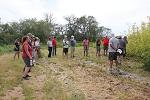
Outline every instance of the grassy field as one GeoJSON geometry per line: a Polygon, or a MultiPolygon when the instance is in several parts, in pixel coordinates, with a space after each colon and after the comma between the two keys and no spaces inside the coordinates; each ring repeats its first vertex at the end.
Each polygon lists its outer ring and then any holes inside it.
{"type": "MultiPolygon", "coordinates": [[[[23,62],[21,58],[18,60],[14,61],[12,53],[0,55],[0,68],[1,66],[0,75],[0,99],[15,100],[72,100],[103,100],[107,99],[114,100],[140,100],[150,98],[150,86],[144,83],[144,84],[140,82],[133,79],[121,77],[122,76],[117,76],[111,75],[107,73],[108,62],[108,58],[104,56],[98,57],[95,56],[95,48],[90,48],[90,52],[88,57],[84,57],[82,47],[79,47],[76,49],[75,58],[71,58],[67,59],[62,57],[62,48],[57,48],[57,57],[47,58],[48,50],[47,52],[46,46],[42,46],[42,55],[43,57],[38,60],[36,66],[32,68],[32,73],[31,71],[32,78],[28,81],[22,81],[21,77],[22,75],[22,70],[24,66],[23,62]]],[[[121,67],[121,69],[138,74],[139,76],[143,76],[149,80],[149,73],[142,70],[141,66],[142,66],[141,62],[135,60],[130,58],[124,60],[123,65],[119,67],[121,67]]]]}

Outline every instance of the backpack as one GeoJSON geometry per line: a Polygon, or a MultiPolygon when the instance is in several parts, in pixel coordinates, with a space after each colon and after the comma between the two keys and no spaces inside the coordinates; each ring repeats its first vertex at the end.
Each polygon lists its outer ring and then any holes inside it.
{"type": "Polygon", "coordinates": [[[73,48],[75,45],[75,40],[71,40],[70,43],[70,44],[73,48]]]}

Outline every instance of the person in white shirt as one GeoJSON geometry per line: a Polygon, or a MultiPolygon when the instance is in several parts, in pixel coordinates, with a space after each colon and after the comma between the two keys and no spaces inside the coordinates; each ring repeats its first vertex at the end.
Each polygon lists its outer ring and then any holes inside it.
{"type": "Polygon", "coordinates": [[[37,59],[40,55],[40,40],[37,36],[36,38],[35,45],[36,57],[37,59]]]}
{"type": "Polygon", "coordinates": [[[64,35],[63,46],[63,56],[66,56],[68,59],[68,52],[69,46],[69,42],[66,35],[65,37],[64,35]]]}
{"type": "Polygon", "coordinates": [[[50,37],[49,36],[47,43],[49,54],[48,52],[48,57],[51,57],[52,51],[52,42],[50,37]]]}

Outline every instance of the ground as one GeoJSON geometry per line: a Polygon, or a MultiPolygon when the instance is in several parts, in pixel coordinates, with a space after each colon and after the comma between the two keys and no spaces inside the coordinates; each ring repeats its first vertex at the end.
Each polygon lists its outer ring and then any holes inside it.
{"type": "Polygon", "coordinates": [[[150,77],[149,73],[142,70],[141,66],[142,66],[141,62],[135,60],[129,59],[125,59],[123,63],[120,67],[124,74],[122,75],[113,75],[108,73],[108,58],[104,56],[98,57],[95,56],[95,49],[90,47],[90,54],[87,58],[83,56],[82,48],[76,48],[76,53],[75,58],[62,58],[62,48],[57,50],[58,52],[56,57],[48,58],[47,57],[48,50],[44,49],[42,51],[43,57],[38,60],[36,64],[32,69],[31,76],[30,80],[21,80],[22,70],[24,65],[22,59],[17,60],[13,61],[13,54],[11,53],[5,54],[0,57],[0,68],[1,66],[0,75],[0,100],[58,100],[150,100],[150,77]]]}

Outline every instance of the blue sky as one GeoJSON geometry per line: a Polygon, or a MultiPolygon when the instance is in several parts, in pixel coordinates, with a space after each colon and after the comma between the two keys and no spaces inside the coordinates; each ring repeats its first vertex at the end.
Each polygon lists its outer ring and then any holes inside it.
{"type": "Polygon", "coordinates": [[[53,17],[55,17],[55,22],[61,24],[65,24],[64,16],[73,15],[77,16],[78,17],[85,15],[91,15],[95,17],[100,24],[101,25],[106,27],[111,28],[113,33],[117,34],[126,33],[124,32],[128,30],[128,27],[132,25],[133,23],[137,23],[139,25],[142,21],[146,21],[148,15],[149,17],[150,13],[150,10],[149,12],[150,6],[150,0],[0,0],[0,16],[1,20],[3,23],[7,22],[18,21],[21,19],[30,18],[34,18],[41,19],[44,17],[44,13],[49,13],[53,14],[53,17]]]}

